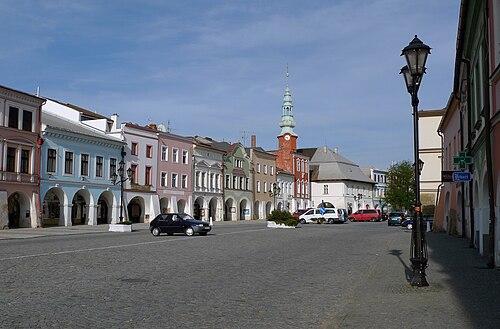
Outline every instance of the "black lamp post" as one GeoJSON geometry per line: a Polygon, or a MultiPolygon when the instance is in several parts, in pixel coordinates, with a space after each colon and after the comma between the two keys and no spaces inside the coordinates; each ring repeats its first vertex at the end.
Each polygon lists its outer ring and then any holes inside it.
{"type": "Polygon", "coordinates": [[[407,65],[402,68],[400,74],[403,74],[408,92],[411,96],[413,111],[414,137],[414,164],[415,186],[415,197],[414,220],[415,225],[413,225],[411,238],[410,257],[411,264],[414,274],[411,283],[412,286],[417,286],[421,287],[429,285],[426,279],[425,269],[426,269],[428,260],[427,249],[421,208],[420,193],[420,174],[424,163],[419,159],[418,116],[418,106],[419,102],[418,95],[418,91],[424,74],[426,69],[425,64],[431,48],[418,39],[415,34],[415,38],[403,50],[401,56],[405,56],[407,65]]]}
{"type": "Polygon", "coordinates": [[[281,193],[281,189],[276,182],[275,182],[271,184],[271,188],[269,192],[270,197],[273,197],[274,199],[274,209],[276,209],[276,196],[279,196],[281,193]]]}
{"type": "Polygon", "coordinates": [[[112,181],[114,185],[119,184],[120,184],[120,210],[119,223],[123,223],[123,200],[124,182],[125,182],[133,177],[133,170],[130,168],[126,170],[127,177],[125,177],[125,169],[124,171],[125,163],[123,159],[125,151],[122,148],[122,159],[119,163],[118,174],[114,172],[111,176],[112,181]]]}

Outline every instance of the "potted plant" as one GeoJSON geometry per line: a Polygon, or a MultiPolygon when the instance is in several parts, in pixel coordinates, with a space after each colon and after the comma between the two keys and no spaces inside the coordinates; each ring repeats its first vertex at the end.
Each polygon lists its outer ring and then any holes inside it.
{"type": "Polygon", "coordinates": [[[114,232],[132,232],[132,221],[122,221],[122,222],[109,225],[109,231],[114,232]]]}
{"type": "Polygon", "coordinates": [[[289,212],[285,210],[273,210],[268,216],[267,218],[268,222],[267,221],[267,226],[273,228],[294,228],[298,225],[299,221],[299,218],[294,216],[289,212]]]}

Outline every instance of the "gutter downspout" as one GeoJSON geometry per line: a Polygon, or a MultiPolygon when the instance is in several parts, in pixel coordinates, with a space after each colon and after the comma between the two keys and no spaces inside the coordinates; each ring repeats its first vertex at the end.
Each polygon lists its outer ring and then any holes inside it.
{"type": "MultiPolygon", "coordinates": [[[[441,141],[441,172],[445,171],[444,170],[444,160],[443,156],[444,144],[444,137],[442,131],[439,129],[438,128],[437,132],[440,137],[441,141]]],[[[444,185],[444,184],[442,181],[438,186],[437,190],[437,194],[435,202],[435,209],[434,213],[436,216],[436,211],[438,208],[439,200],[440,198],[440,194],[441,190],[444,185]]]]}
{"type": "MultiPolygon", "coordinates": [[[[494,237],[495,229],[495,212],[493,180],[492,163],[492,155],[490,111],[490,74],[489,53],[490,55],[489,46],[489,30],[486,26],[484,34],[486,44],[485,51],[485,61],[486,81],[485,86],[486,86],[484,95],[485,99],[484,117],[485,121],[485,126],[484,130],[485,135],[486,159],[486,169],[489,203],[489,230],[488,253],[488,260],[487,265],[488,269],[493,269],[495,266],[494,254],[495,236],[494,237]]],[[[488,2],[485,2],[485,23],[488,27],[489,12],[488,11],[488,2]]]]}

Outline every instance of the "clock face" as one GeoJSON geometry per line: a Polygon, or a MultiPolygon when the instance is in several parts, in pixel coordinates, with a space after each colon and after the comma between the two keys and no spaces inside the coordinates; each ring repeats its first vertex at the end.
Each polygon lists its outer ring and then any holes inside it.
{"type": "Polygon", "coordinates": [[[290,135],[286,135],[284,136],[285,140],[288,140],[286,141],[290,140],[290,135]]]}

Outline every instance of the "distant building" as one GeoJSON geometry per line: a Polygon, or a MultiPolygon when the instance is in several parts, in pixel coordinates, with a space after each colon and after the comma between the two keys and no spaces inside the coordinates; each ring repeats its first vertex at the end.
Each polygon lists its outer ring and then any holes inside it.
{"type": "Polygon", "coordinates": [[[374,207],[373,196],[373,188],[376,183],[362,172],[359,166],[350,160],[340,155],[337,149],[331,150],[325,146],[321,148],[310,148],[297,150],[297,152],[310,158],[311,182],[312,188],[311,195],[313,208],[323,202],[330,202],[337,208],[346,208],[349,214],[360,209],[368,209],[374,207]]]}
{"type": "Polygon", "coordinates": [[[390,207],[385,200],[386,195],[388,187],[388,181],[387,177],[388,171],[371,167],[367,167],[365,168],[361,168],[362,172],[368,177],[375,182],[372,195],[373,199],[373,204],[375,209],[379,209],[384,213],[388,212],[390,207]]]}

